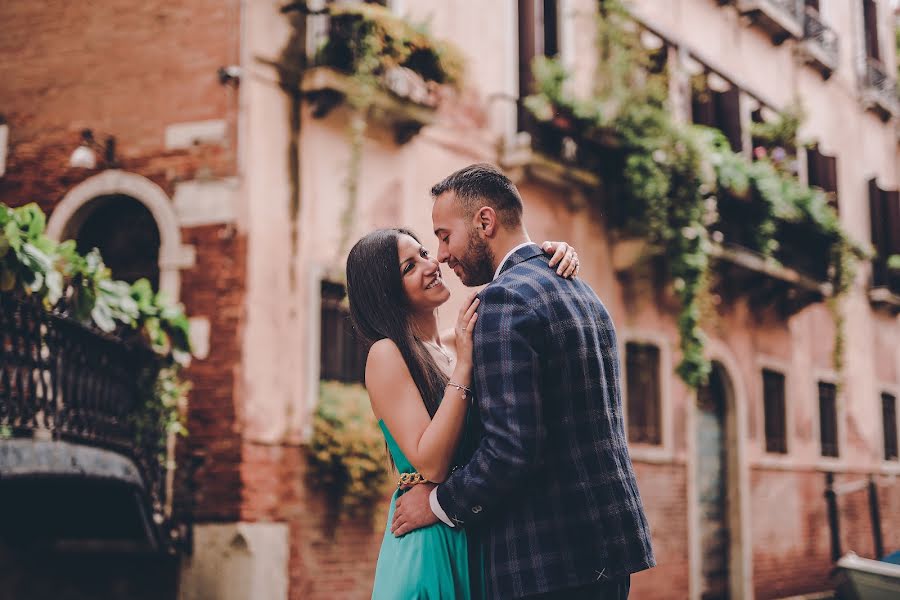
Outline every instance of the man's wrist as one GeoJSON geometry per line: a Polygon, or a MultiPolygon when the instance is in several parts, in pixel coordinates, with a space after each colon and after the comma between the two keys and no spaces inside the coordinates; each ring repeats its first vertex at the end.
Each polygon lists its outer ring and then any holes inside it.
{"type": "Polygon", "coordinates": [[[429,504],[432,511],[437,518],[450,527],[455,527],[454,523],[449,518],[441,507],[437,498],[437,486],[429,493],[429,504]]]}

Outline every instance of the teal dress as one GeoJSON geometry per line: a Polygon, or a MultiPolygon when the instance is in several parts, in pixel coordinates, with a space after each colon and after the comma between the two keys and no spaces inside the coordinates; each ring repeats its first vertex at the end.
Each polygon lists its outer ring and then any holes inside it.
{"type": "MultiPolygon", "coordinates": [[[[483,597],[484,573],[479,547],[473,544],[474,550],[480,554],[471,563],[481,568],[470,569],[469,550],[466,531],[439,523],[417,530],[398,538],[390,532],[396,500],[404,492],[398,489],[392,497],[384,536],[377,562],[372,600],[470,600],[483,597]]],[[[401,473],[411,473],[416,471],[402,452],[383,421],[378,421],[397,469],[401,473]]]]}

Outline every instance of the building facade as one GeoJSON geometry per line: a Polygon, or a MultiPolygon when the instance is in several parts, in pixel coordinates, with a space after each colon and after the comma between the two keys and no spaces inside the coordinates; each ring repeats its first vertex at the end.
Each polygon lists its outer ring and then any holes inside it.
{"type": "MultiPolygon", "coordinates": [[[[564,239],[579,249],[582,276],[605,302],[618,328],[630,446],[660,565],[632,579],[632,598],[778,598],[833,589],[829,576],[836,555],[849,551],[868,557],[900,548],[900,493],[896,403],[900,390],[900,287],[886,257],[900,253],[897,72],[892,5],[885,0],[636,0],[628,5],[641,39],[668,78],[669,108],[675,120],[721,128],[733,150],[751,160],[761,143],[754,132],[799,101],[805,115],[797,135],[792,176],[827,193],[851,239],[874,248],[841,303],[842,329],[828,306],[828,276],[735,249],[719,258],[721,280],[702,323],[713,368],[708,385],[692,390],[674,372],[681,359],[677,303],[671,283],[642,271],[640,255],[615,225],[615,199],[597,175],[573,162],[579,136],[566,134],[555,155],[543,147],[519,100],[535,91],[530,67],[537,56],[556,56],[572,75],[567,84],[578,97],[590,97],[598,69],[597,20],[603,4],[592,0],[388,1],[386,9],[402,21],[427,24],[431,36],[452,42],[463,57],[465,76],[456,89],[399,76],[373,97],[357,92],[364,81],[322,67],[315,51],[338,33],[318,4],[263,0],[169,3],[118,1],[97,5],[6,3],[0,9],[6,35],[0,38],[0,143],[0,201],[14,206],[36,200],[49,215],[48,233],[100,246],[117,276],[145,275],[183,304],[191,317],[195,357],[187,372],[193,385],[178,468],[191,469],[192,550],[154,567],[179,598],[367,598],[383,530],[376,518],[343,516],[308,476],[306,453],[322,380],[359,380],[360,355],[341,316],[343,262],[351,242],[377,226],[408,225],[432,248],[429,188],[456,168],[482,161],[498,164],[514,178],[526,203],[526,225],[533,240],[564,239]],[[71,166],[85,130],[104,148],[94,168],[71,166]],[[843,339],[840,370],[833,359],[837,339],[843,339]],[[359,133],[360,102],[366,107],[365,132],[359,133]]],[[[135,590],[139,566],[121,568],[135,590]]],[[[450,305],[439,317],[449,327],[456,311],[450,305]]],[[[800,242],[793,257],[802,266],[807,248],[800,242]]],[[[464,289],[451,277],[454,298],[464,289]]]]}

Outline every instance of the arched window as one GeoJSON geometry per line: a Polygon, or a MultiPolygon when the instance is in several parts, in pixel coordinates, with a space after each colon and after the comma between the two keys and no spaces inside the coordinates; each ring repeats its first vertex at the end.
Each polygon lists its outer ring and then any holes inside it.
{"type": "Polygon", "coordinates": [[[152,214],[143,203],[126,195],[117,194],[101,196],[92,200],[84,206],[79,217],[71,222],[66,237],[76,240],[79,252],[85,253],[94,248],[98,248],[113,277],[131,283],[141,278],[147,278],[155,290],[159,290],[159,274],[160,231],[152,214]]]}

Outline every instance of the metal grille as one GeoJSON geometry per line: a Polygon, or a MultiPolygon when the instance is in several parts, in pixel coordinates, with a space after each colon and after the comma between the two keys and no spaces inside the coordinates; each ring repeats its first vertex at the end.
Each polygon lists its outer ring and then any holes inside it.
{"type": "Polygon", "coordinates": [[[837,64],[839,56],[839,41],[836,32],[822,21],[817,11],[807,8],[805,13],[804,28],[804,35],[805,39],[810,40],[817,44],[828,57],[833,65],[837,64]]]}
{"type": "Polygon", "coordinates": [[[165,472],[159,460],[160,444],[166,432],[144,432],[141,440],[135,417],[144,410],[147,390],[151,389],[161,364],[157,356],[136,339],[133,343],[91,329],[63,315],[49,312],[38,301],[3,293],[0,297],[0,428],[13,437],[40,437],[53,440],[64,440],[112,450],[131,458],[138,467],[145,484],[148,504],[158,524],[162,521],[166,497],[165,472]]]}

